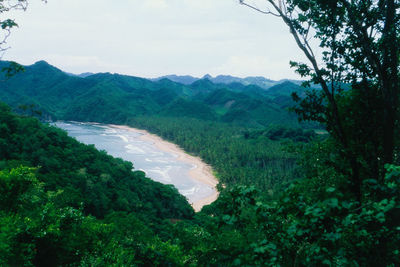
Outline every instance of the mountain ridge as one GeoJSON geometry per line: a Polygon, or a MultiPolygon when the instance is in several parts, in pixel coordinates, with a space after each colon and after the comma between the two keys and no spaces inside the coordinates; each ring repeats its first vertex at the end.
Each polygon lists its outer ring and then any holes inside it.
{"type": "MultiPolygon", "coordinates": [[[[217,121],[255,127],[263,127],[273,124],[298,124],[295,114],[289,113],[286,109],[288,105],[290,91],[302,92],[304,89],[295,84],[288,81],[283,83],[284,91],[280,94],[280,84],[274,86],[271,92],[253,84],[247,85],[237,82],[229,84],[223,83],[215,83],[209,79],[200,79],[189,85],[178,83],[165,78],[154,81],[144,78],[114,73],[97,73],[86,77],[72,76],[53,66],[43,60],[29,66],[25,66],[25,71],[20,73],[0,84],[0,100],[16,108],[22,104],[29,105],[33,103],[43,112],[56,119],[121,123],[125,123],[129,118],[142,115],[167,116],[184,116],[206,120],[217,121]],[[221,93],[218,106],[206,101],[218,90],[231,93],[221,93]]],[[[0,67],[6,66],[7,62],[1,61],[0,67]]]]}
{"type": "Polygon", "coordinates": [[[284,79],[278,80],[273,80],[260,76],[250,76],[242,78],[234,76],[221,74],[214,77],[209,74],[207,74],[200,78],[189,75],[183,75],[169,74],[171,75],[166,75],[155,78],[148,78],[153,81],[157,81],[161,79],[168,79],[175,82],[181,83],[186,85],[190,85],[199,80],[207,79],[214,83],[230,84],[233,83],[240,83],[243,85],[256,85],[260,87],[265,90],[267,90],[271,87],[289,81],[300,86],[303,81],[299,80],[284,79]]]}

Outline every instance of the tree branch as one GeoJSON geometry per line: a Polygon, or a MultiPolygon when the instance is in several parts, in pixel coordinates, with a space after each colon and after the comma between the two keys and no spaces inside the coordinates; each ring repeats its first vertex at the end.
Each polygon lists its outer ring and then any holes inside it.
{"type": "MultiPolygon", "coordinates": [[[[307,41],[303,44],[301,40],[298,32],[293,24],[292,19],[288,17],[287,13],[282,8],[281,2],[279,0],[279,6],[272,0],[267,0],[273,7],[277,13],[283,20],[288,27],[298,46],[303,52],[312,65],[317,78],[318,82],[321,86],[331,105],[332,109],[332,115],[337,127],[333,129],[335,133],[346,149],[348,148],[348,142],[343,128],[338,109],[336,101],[334,95],[330,91],[326,81],[323,76],[321,69],[320,69],[314,54],[312,50],[307,41]]],[[[257,7],[249,6],[253,9],[264,14],[270,14],[259,10],[257,7]]],[[[239,0],[241,4],[248,6],[248,4],[244,3],[244,0],[239,0]]]]}
{"type": "Polygon", "coordinates": [[[374,69],[375,73],[381,76],[382,77],[383,73],[382,66],[381,64],[378,56],[371,51],[373,51],[370,38],[368,32],[360,23],[353,12],[352,8],[349,2],[345,0],[338,0],[342,3],[346,10],[349,16],[350,22],[356,34],[361,41],[361,45],[363,48],[364,52],[369,60],[371,65],[374,69]]]}
{"type": "Polygon", "coordinates": [[[280,15],[272,12],[269,10],[265,11],[260,9],[259,8],[252,5],[246,3],[245,0],[239,0],[239,2],[240,4],[248,7],[254,10],[255,10],[260,13],[268,15],[272,15],[278,17],[280,17],[280,15]]]}

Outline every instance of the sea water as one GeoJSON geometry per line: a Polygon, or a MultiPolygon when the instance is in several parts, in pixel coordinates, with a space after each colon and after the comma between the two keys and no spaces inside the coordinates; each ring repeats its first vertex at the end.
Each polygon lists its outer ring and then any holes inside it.
{"type": "Polygon", "coordinates": [[[93,144],[97,149],[106,151],[110,155],[132,162],[136,170],[140,170],[145,172],[147,177],[162,183],[174,185],[182,195],[186,197],[191,204],[214,194],[214,189],[210,186],[195,180],[189,175],[189,171],[197,166],[179,160],[177,155],[172,152],[166,152],[159,149],[150,141],[140,139],[142,133],[131,130],[117,128],[106,125],[94,123],[66,122],[55,122],[56,126],[67,131],[70,136],[85,144],[93,144]]]}

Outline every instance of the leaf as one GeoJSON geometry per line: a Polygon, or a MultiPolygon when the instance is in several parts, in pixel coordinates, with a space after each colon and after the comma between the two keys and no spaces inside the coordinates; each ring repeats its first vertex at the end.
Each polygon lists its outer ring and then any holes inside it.
{"type": "Polygon", "coordinates": [[[331,198],[325,201],[325,203],[329,206],[333,208],[337,208],[339,206],[339,202],[337,198],[331,198]]]}
{"type": "Polygon", "coordinates": [[[326,189],[326,192],[331,193],[335,191],[336,189],[334,187],[330,187],[326,189]]]}

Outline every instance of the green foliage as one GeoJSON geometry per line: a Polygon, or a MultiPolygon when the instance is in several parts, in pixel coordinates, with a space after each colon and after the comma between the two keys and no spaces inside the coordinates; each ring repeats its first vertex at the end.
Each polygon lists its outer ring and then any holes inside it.
{"type": "MultiPolygon", "coordinates": [[[[183,197],[178,194],[177,190],[154,182],[144,177],[143,172],[131,172],[132,164],[114,159],[102,152],[98,152],[92,147],[83,145],[69,137],[62,131],[55,128],[39,124],[37,120],[12,115],[6,106],[2,105],[0,115],[3,130],[0,137],[1,144],[8,144],[1,147],[2,163],[3,168],[9,168],[17,162],[23,162],[32,166],[39,166],[38,175],[39,179],[44,182],[45,190],[63,190],[63,194],[57,197],[55,201],[60,205],[70,205],[79,209],[80,202],[84,203],[84,209],[86,213],[90,213],[101,218],[111,211],[122,210],[135,211],[143,220],[151,221],[154,228],[158,228],[160,222],[158,218],[173,217],[178,218],[190,216],[193,212],[183,197]]],[[[29,185],[27,179],[18,180],[18,176],[8,180],[2,180],[1,192],[3,193],[2,204],[12,210],[19,203],[17,194],[29,185]]]]}
{"type": "Polygon", "coordinates": [[[395,162],[398,126],[398,52],[399,34],[397,1],[361,1],[291,0],[275,6],[311,62],[311,66],[301,63],[291,63],[300,74],[312,78],[305,85],[320,84],[322,89],[315,88],[306,93],[292,84],[286,83],[266,91],[240,85],[217,85],[206,79],[197,81],[189,86],[162,80],[156,83],[140,78],[107,74],[97,74],[84,79],[69,76],[41,61],[1,85],[0,98],[16,107],[21,104],[36,104],[47,117],[117,123],[126,123],[146,129],[180,145],[189,152],[200,156],[212,165],[225,185],[218,200],[193,217],[193,212],[176,190],[147,180],[142,172],[131,172],[132,165],[70,140],[62,132],[29,119],[12,115],[6,107],[0,106],[0,168],[1,203],[0,260],[3,265],[37,264],[98,266],[151,265],[184,266],[399,266],[400,167],[384,164],[395,162]],[[297,126],[286,110],[292,103],[287,96],[294,91],[294,99],[300,104],[294,109],[301,119],[325,124],[330,136],[322,141],[312,140],[311,132],[283,127],[269,127],[280,120],[286,126],[297,126]],[[311,32],[320,43],[323,65],[319,66],[308,42],[311,32]],[[282,144],[277,140],[307,141],[300,144],[289,142],[289,152],[282,152],[282,144]],[[298,177],[282,194],[276,194],[284,182],[291,181],[298,177]],[[32,169],[17,166],[22,165],[38,167],[35,175],[32,169]]]}
{"type": "Polygon", "coordinates": [[[37,266],[60,265],[136,265],[156,264],[174,266],[183,264],[185,258],[182,254],[180,248],[170,242],[170,225],[169,218],[179,219],[193,217],[193,210],[175,188],[157,183],[145,177],[143,172],[133,172],[131,163],[110,157],[106,153],[95,150],[93,146],[86,146],[69,137],[61,130],[40,123],[35,119],[15,115],[10,112],[10,107],[0,104],[0,145],[1,160],[0,165],[0,265],[33,265],[37,266]],[[20,167],[20,164],[37,167],[20,167]]]}
{"type": "MultiPolygon", "coordinates": [[[[36,105],[36,110],[42,111],[44,120],[59,119],[81,121],[93,121],[105,123],[114,123],[125,124],[129,118],[145,115],[173,117],[186,117],[214,121],[224,121],[243,126],[259,127],[277,123],[289,125],[298,125],[295,114],[291,114],[286,110],[288,94],[291,90],[300,91],[299,87],[289,82],[274,87],[270,93],[256,86],[215,84],[207,80],[200,80],[190,85],[183,85],[165,79],[155,82],[146,79],[109,73],[97,74],[83,78],[69,75],[43,61],[40,61],[31,66],[26,66],[24,73],[9,72],[5,74],[11,76],[4,82],[0,84],[0,99],[13,107],[36,105]],[[285,100],[278,98],[283,96],[285,100]]],[[[9,62],[1,62],[0,67],[10,68],[9,62]]]]}
{"type": "Polygon", "coordinates": [[[54,200],[63,192],[44,192],[43,184],[39,182],[34,173],[34,169],[25,167],[19,167],[15,169],[0,171],[0,188],[3,194],[1,196],[0,215],[0,265],[24,265],[29,266],[58,265],[79,262],[82,256],[90,252],[100,235],[106,234],[106,227],[96,222],[94,218],[84,216],[81,210],[70,207],[60,207],[56,205],[54,200]]]}
{"type": "Polygon", "coordinates": [[[0,154],[6,166],[11,161],[19,161],[28,163],[32,166],[39,166],[38,176],[41,181],[45,182],[46,189],[53,190],[63,189],[70,193],[72,199],[85,202],[85,211],[98,217],[104,217],[110,210],[133,210],[139,213],[143,212],[162,217],[191,217],[192,211],[185,199],[173,188],[168,187],[144,177],[143,172],[132,172],[132,164],[119,159],[115,159],[103,152],[99,152],[92,146],[86,146],[69,137],[62,130],[41,124],[36,120],[23,117],[17,117],[7,112],[7,108],[5,106],[1,112],[0,123],[5,130],[0,139],[0,144],[8,144],[0,147],[0,154]]]}
{"type": "Polygon", "coordinates": [[[133,214],[118,213],[110,214],[103,223],[93,217],[84,215],[81,209],[61,205],[58,199],[64,197],[64,191],[44,191],[43,184],[39,182],[34,173],[34,169],[25,167],[0,171],[0,189],[8,194],[2,195],[0,209],[0,265],[48,266],[71,265],[92,266],[119,265],[150,265],[177,266],[183,265],[184,258],[178,246],[160,240],[146,225],[133,214]],[[13,198],[14,202],[9,206],[13,198]]]}
{"type": "Polygon", "coordinates": [[[10,78],[18,73],[23,71],[25,70],[23,66],[15,62],[10,62],[9,66],[4,67],[0,70],[6,74],[4,74],[6,78],[10,78]]]}
{"type": "Polygon", "coordinates": [[[15,212],[21,206],[25,206],[30,205],[32,206],[26,208],[32,208],[39,200],[37,191],[41,189],[39,182],[34,175],[33,172],[34,169],[24,168],[20,168],[18,169],[14,169],[10,171],[0,171],[0,205],[4,211],[11,212],[15,212]],[[33,190],[34,192],[29,192],[33,190]]]}
{"type": "MultiPolygon", "coordinates": [[[[0,20],[0,24],[2,39],[0,42],[0,51],[2,52],[8,48],[1,47],[6,43],[7,37],[8,37],[10,33],[12,28],[18,27],[18,24],[12,19],[7,18],[0,20]]],[[[25,0],[20,0],[16,2],[11,0],[2,0],[0,3],[0,14],[8,12],[14,10],[25,10],[27,6],[27,1],[25,0]]]]}
{"type": "MultiPolygon", "coordinates": [[[[267,265],[272,266],[394,266],[399,264],[399,250],[400,234],[398,223],[400,212],[399,198],[400,172],[399,167],[387,166],[388,171],[384,183],[379,185],[380,189],[385,192],[384,197],[377,198],[369,196],[362,207],[352,196],[341,193],[339,184],[334,187],[328,184],[314,184],[309,180],[303,180],[291,185],[278,200],[264,202],[259,192],[252,187],[238,186],[222,192],[218,200],[202,210],[204,215],[196,218],[203,227],[200,231],[193,226],[184,226],[196,233],[201,233],[196,241],[194,247],[183,242],[185,251],[196,256],[199,265],[249,266],[267,265]]],[[[186,237],[187,233],[178,233],[178,237],[186,237]]]]}
{"type": "Polygon", "coordinates": [[[282,126],[277,126],[275,125],[263,130],[245,131],[244,135],[246,139],[256,139],[262,136],[268,137],[270,139],[275,141],[282,140],[291,140],[297,142],[308,142],[317,136],[313,130],[306,130],[299,128],[295,129],[282,126]]]}
{"type": "Polygon", "coordinates": [[[397,136],[399,124],[399,58],[400,28],[398,23],[399,19],[399,2],[395,0],[381,1],[346,0],[332,1],[313,0],[315,1],[296,0],[294,1],[282,1],[283,5],[273,5],[273,1],[268,1],[280,15],[291,31],[299,47],[306,56],[310,64],[298,63],[290,63],[302,77],[309,77],[310,81],[321,85],[321,91],[310,90],[304,98],[294,96],[299,105],[295,109],[301,119],[317,121],[323,123],[335,142],[336,153],[347,162],[342,161],[341,170],[350,180],[349,186],[361,203],[364,188],[363,181],[370,179],[384,180],[385,171],[384,165],[396,163],[395,156],[398,150],[398,140],[397,136]],[[319,56],[308,42],[311,34],[319,45],[319,56]]]}
{"type": "Polygon", "coordinates": [[[180,98],[174,101],[165,107],[165,109],[160,113],[167,116],[180,117],[185,117],[196,118],[206,120],[214,121],[217,119],[217,115],[211,108],[204,104],[200,102],[196,101],[190,101],[180,98]]]}
{"type": "MultiPolygon", "coordinates": [[[[400,166],[388,165],[396,159],[394,133],[398,131],[398,1],[361,1],[291,0],[275,6],[295,37],[305,37],[298,43],[311,61],[312,67],[302,63],[291,63],[302,76],[311,76],[311,82],[321,84],[322,91],[315,89],[306,93],[292,84],[285,83],[266,92],[255,86],[231,85],[217,85],[204,78],[187,87],[164,79],[156,83],[143,79],[121,75],[99,74],[85,78],[71,77],[44,62],[39,62],[16,75],[19,66],[11,66],[4,75],[8,80],[1,84],[0,98],[15,107],[19,105],[24,117],[12,114],[7,106],[0,104],[0,265],[17,266],[316,266],[398,266],[400,237],[400,166]],[[34,114],[33,104],[44,110],[44,117],[132,124],[144,128],[180,145],[186,150],[202,157],[216,169],[222,183],[220,198],[193,217],[193,210],[175,188],[150,181],[142,172],[132,172],[132,165],[67,137],[66,133],[25,116],[34,114]],[[294,117],[284,111],[290,104],[288,95],[293,89],[299,105],[296,110],[302,119],[325,123],[331,135],[322,141],[310,140],[314,136],[309,132],[280,126],[265,128],[278,120],[292,126],[294,117]],[[310,28],[320,42],[324,65],[320,69],[307,42],[310,28]],[[283,193],[274,195],[274,190],[299,175],[283,193]],[[304,141],[290,144],[288,152],[283,152],[279,140],[304,141]],[[346,82],[352,82],[352,88],[343,88],[346,82]],[[261,126],[265,129],[247,129],[261,126]],[[294,162],[300,158],[297,169],[294,162]]],[[[17,25],[13,20],[0,21],[1,29],[8,31],[17,25]]],[[[0,1],[0,13],[11,10],[10,1],[0,1]]],[[[26,1],[18,1],[17,7],[25,8],[26,1]]]]}
{"type": "Polygon", "coordinates": [[[134,214],[129,214],[122,212],[118,212],[108,215],[105,219],[106,223],[112,224],[109,234],[109,239],[103,240],[103,243],[93,253],[86,256],[81,262],[81,266],[124,266],[128,265],[141,266],[147,266],[151,265],[160,266],[183,266],[186,258],[182,253],[180,248],[169,241],[163,241],[148,228],[143,221],[139,220],[134,214]]]}
{"type": "MultiPolygon", "coordinates": [[[[132,166],[121,160],[113,159],[89,146],[81,145],[56,128],[42,125],[36,120],[12,114],[7,106],[0,105],[0,145],[2,157],[0,178],[2,210],[0,215],[2,264],[64,265],[101,266],[141,265],[192,266],[325,265],[398,265],[400,234],[398,229],[400,168],[388,165],[385,180],[364,179],[362,205],[349,190],[347,177],[330,162],[336,162],[339,166],[345,162],[332,152],[335,145],[331,138],[321,142],[307,142],[293,146],[293,153],[282,154],[281,144],[265,136],[269,131],[275,136],[285,136],[286,129],[273,128],[246,139],[244,128],[195,119],[137,118],[132,122],[179,144],[192,153],[197,153],[217,167],[223,181],[228,185],[217,201],[205,208],[192,219],[192,212],[176,191],[145,179],[142,172],[131,172],[132,166]],[[257,155],[266,160],[280,162],[287,157],[293,161],[302,155],[297,174],[306,178],[293,183],[280,197],[267,201],[270,188],[281,185],[283,178],[272,180],[285,168],[272,165],[256,168],[259,158],[250,158],[249,155],[257,155]],[[41,167],[35,170],[27,168],[12,168],[21,164],[41,167]],[[238,186],[234,184],[255,184],[256,187],[238,186]],[[269,171],[276,170],[271,176],[260,176],[269,171]],[[169,223],[168,218],[174,218],[175,226],[169,223]],[[253,168],[254,176],[249,176],[253,168]]],[[[297,175],[291,164],[291,178],[297,175]]]]}
{"type": "Polygon", "coordinates": [[[245,128],[230,125],[226,124],[187,118],[143,117],[138,117],[129,121],[129,124],[135,127],[143,128],[181,146],[186,151],[199,156],[213,167],[221,183],[230,186],[237,184],[251,184],[262,190],[268,191],[269,195],[273,195],[275,190],[279,192],[279,188],[282,184],[291,180],[296,176],[294,168],[295,164],[296,156],[281,149],[285,146],[279,142],[273,141],[268,138],[263,137],[256,139],[246,139],[244,136],[245,128]]]}

